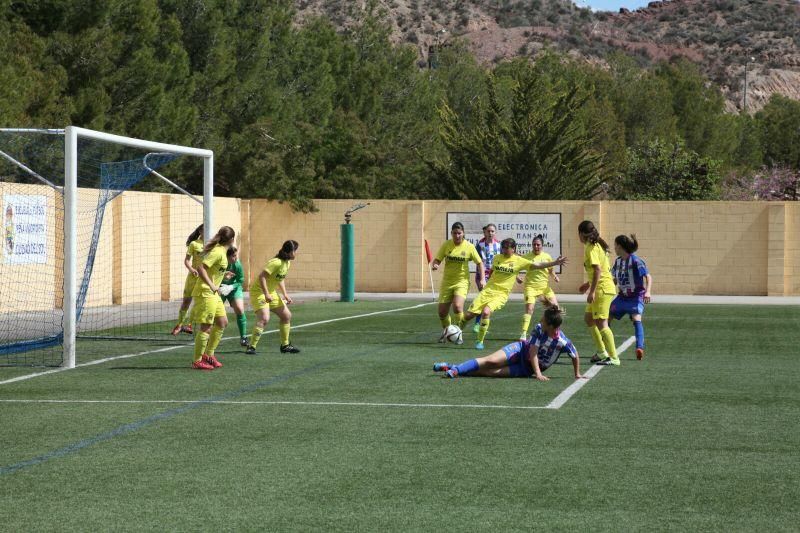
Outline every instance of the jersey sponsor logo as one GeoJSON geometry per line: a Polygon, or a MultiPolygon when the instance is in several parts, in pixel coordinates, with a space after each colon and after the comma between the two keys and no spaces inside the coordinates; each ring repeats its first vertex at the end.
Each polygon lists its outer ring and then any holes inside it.
{"type": "MultiPolygon", "coordinates": [[[[466,262],[467,258],[464,256],[449,255],[448,254],[447,258],[449,261],[460,262],[466,262]]],[[[462,251],[462,255],[465,253],[463,252],[462,251]]]]}
{"type": "Polygon", "coordinates": [[[510,274],[514,274],[515,273],[514,264],[512,263],[511,262],[510,266],[500,265],[494,265],[493,270],[510,274]]]}

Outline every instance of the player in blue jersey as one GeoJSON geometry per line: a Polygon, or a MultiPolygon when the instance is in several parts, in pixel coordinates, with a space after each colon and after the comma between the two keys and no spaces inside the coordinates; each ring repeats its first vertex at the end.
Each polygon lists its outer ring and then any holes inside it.
{"type": "Polygon", "coordinates": [[[610,305],[610,316],[618,320],[627,314],[633,322],[636,341],[636,356],[639,361],[644,357],[644,331],[642,323],[642,317],[645,305],[651,302],[651,296],[652,278],[644,260],[634,254],[638,249],[638,242],[634,233],[629,237],[621,234],[615,238],[615,251],[618,257],[615,261],[611,271],[619,293],[610,305]]]}
{"type": "Polygon", "coordinates": [[[564,353],[570,357],[573,366],[575,379],[581,379],[579,354],[576,348],[560,329],[563,319],[563,311],[556,305],[545,310],[540,324],[535,327],[532,335],[528,340],[514,342],[487,356],[469,360],[457,365],[442,362],[434,364],[433,371],[444,371],[446,377],[474,376],[493,377],[532,377],[540,381],[550,380],[542,373],[558,360],[559,356],[564,353]]]}
{"type": "MultiPolygon", "coordinates": [[[[479,287],[485,286],[488,281],[491,274],[491,268],[493,257],[501,252],[500,240],[495,239],[496,227],[493,223],[489,223],[482,228],[484,236],[477,244],[476,248],[485,266],[484,277],[481,281],[479,271],[476,268],[475,277],[476,285],[479,287]]],[[[473,332],[478,333],[480,327],[481,315],[475,317],[475,323],[473,327],[473,332]]]]}

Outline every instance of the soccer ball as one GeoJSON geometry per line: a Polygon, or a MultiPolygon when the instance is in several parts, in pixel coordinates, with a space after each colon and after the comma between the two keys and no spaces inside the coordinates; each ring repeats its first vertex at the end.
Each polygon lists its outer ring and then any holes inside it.
{"type": "Polygon", "coordinates": [[[445,330],[444,335],[447,341],[457,344],[463,344],[463,336],[462,331],[457,325],[451,324],[445,330]]]}

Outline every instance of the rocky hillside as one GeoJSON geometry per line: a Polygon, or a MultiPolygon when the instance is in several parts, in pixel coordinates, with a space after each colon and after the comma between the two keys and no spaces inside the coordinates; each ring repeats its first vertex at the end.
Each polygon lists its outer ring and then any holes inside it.
{"type": "Polygon", "coordinates": [[[742,110],[745,67],[747,63],[747,103],[749,112],[759,109],[775,92],[800,100],[800,3],[796,0],[675,0],[653,1],[644,9],[594,13],[568,0],[356,0],[297,0],[299,22],[308,16],[324,14],[340,27],[345,27],[372,1],[385,11],[396,41],[417,46],[423,65],[432,47],[463,38],[482,62],[490,63],[521,55],[533,56],[546,45],[600,63],[610,51],[619,50],[634,56],[643,64],[682,55],[698,64],[710,79],[719,85],[726,96],[730,111],[742,110]]]}

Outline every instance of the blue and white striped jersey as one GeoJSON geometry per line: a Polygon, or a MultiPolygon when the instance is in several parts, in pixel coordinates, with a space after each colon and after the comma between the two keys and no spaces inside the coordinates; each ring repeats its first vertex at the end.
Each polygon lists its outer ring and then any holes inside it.
{"type": "Polygon", "coordinates": [[[555,363],[562,353],[566,353],[570,358],[575,359],[578,353],[571,341],[559,329],[556,336],[552,337],[543,331],[541,324],[537,324],[530,338],[526,341],[527,346],[523,347],[523,353],[530,353],[528,347],[533,348],[538,357],[540,370],[543,371],[555,363]]]}
{"type": "MultiPolygon", "coordinates": [[[[501,252],[500,242],[495,239],[491,242],[487,243],[485,238],[483,238],[477,243],[476,247],[479,255],[483,261],[485,276],[485,281],[488,281],[491,271],[492,259],[501,252]]],[[[476,270],[476,281],[478,277],[478,273],[476,270]]]]}
{"type": "Polygon", "coordinates": [[[644,281],[644,277],[649,273],[645,262],[639,257],[632,253],[626,260],[621,257],[617,257],[611,270],[612,274],[616,280],[619,294],[624,297],[629,298],[637,297],[642,300],[646,289],[644,281]]]}

